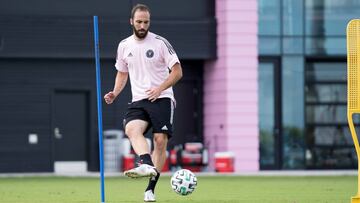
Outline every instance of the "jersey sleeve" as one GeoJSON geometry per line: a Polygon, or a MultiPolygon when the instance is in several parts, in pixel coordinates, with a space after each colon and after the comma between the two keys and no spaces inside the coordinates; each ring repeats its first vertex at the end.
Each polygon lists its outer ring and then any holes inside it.
{"type": "Polygon", "coordinates": [[[166,39],[161,37],[161,41],[164,43],[161,43],[161,44],[162,53],[164,58],[165,64],[170,68],[168,69],[172,69],[172,68],[176,63],[180,63],[180,62],[176,53],[172,46],[166,39]]]}
{"type": "Polygon", "coordinates": [[[126,63],[123,58],[124,54],[124,47],[122,42],[120,42],[117,50],[116,61],[115,66],[118,71],[123,72],[128,72],[128,68],[126,63]]]}

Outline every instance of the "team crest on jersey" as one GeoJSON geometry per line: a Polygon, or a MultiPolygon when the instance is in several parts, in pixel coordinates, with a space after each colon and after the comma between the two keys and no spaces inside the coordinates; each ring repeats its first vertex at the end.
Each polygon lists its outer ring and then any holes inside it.
{"type": "Polygon", "coordinates": [[[146,55],[148,58],[152,58],[154,55],[154,51],[152,49],[148,49],[150,50],[147,50],[146,55]]]}

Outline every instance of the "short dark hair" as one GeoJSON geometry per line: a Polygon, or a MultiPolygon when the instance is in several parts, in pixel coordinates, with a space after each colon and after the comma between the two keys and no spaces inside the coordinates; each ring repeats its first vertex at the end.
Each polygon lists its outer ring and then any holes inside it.
{"type": "Polygon", "coordinates": [[[148,8],[149,7],[143,4],[136,4],[132,9],[131,14],[131,18],[134,18],[134,15],[137,10],[144,11],[148,11],[150,14],[150,9],[148,8]]]}

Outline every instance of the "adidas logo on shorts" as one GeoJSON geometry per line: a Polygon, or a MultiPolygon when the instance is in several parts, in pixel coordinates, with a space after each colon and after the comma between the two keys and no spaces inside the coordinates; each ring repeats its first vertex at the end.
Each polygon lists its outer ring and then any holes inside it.
{"type": "Polygon", "coordinates": [[[165,125],[160,129],[163,130],[168,130],[167,126],[165,125]]]}

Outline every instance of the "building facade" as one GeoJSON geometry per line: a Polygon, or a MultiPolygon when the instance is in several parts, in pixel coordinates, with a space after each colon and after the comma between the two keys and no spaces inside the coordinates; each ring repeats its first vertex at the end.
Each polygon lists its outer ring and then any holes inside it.
{"type": "Polygon", "coordinates": [[[360,7],[359,1],[337,0],[304,0],[300,1],[288,0],[275,0],[265,1],[259,0],[259,8],[259,93],[260,168],[287,169],[343,169],[356,168],[357,160],[350,133],[347,123],[346,54],[346,26],[350,19],[359,17],[357,11],[360,7]]]}
{"type": "MultiPolygon", "coordinates": [[[[259,170],[258,102],[258,78],[257,74],[258,63],[257,32],[258,28],[257,1],[255,0],[242,1],[232,0],[216,0],[216,7],[217,31],[217,59],[214,61],[208,61],[204,69],[204,131],[205,143],[208,143],[210,160],[214,160],[214,156],[215,152],[230,152],[234,154],[234,163],[235,171],[239,172],[259,170]]],[[[210,162],[210,168],[213,169],[214,162],[210,162]]]]}
{"type": "Polygon", "coordinates": [[[210,156],[217,151],[232,151],[235,155],[235,172],[274,169],[352,169],[357,167],[357,159],[347,122],[346,109],[346,25],[352,18],[358,18],[357,11],[360,7],[359,1],[305,0],[300,1],[288,0],[262,0],[254,1],[216,0],[217,33],[217,61],[207,61],[204,71],[204,136],[210,150],[210,156]]]}

